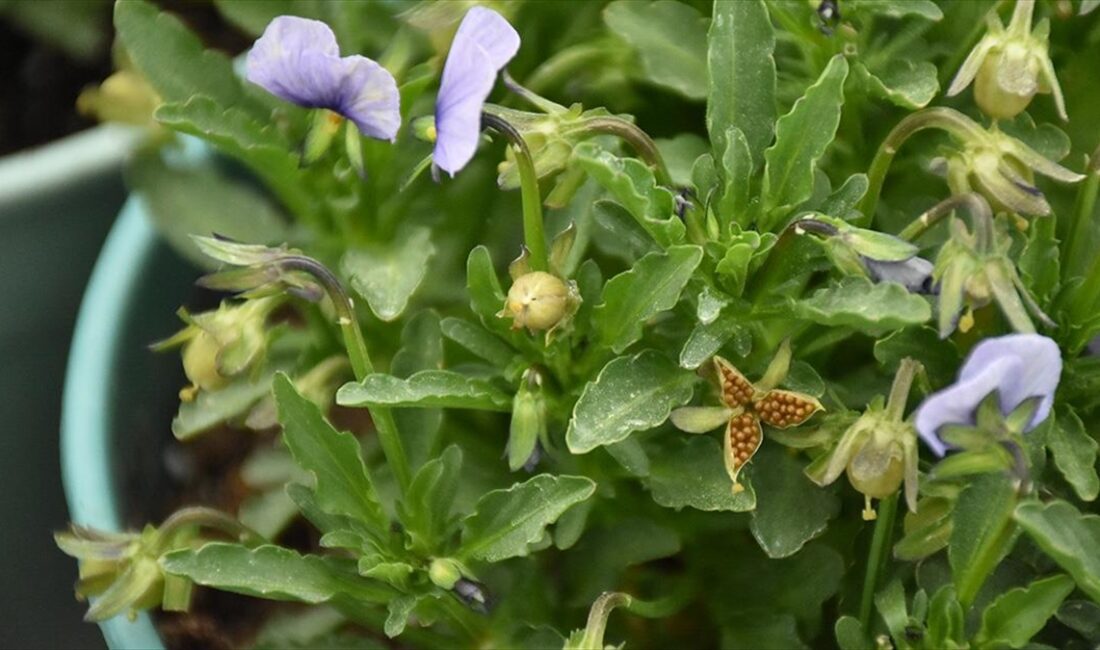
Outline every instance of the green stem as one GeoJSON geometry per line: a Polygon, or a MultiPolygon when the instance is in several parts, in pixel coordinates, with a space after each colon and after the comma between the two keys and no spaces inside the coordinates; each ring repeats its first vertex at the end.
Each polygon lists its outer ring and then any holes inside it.
{"type": "Polygon", "coordinates": [[[949,108],[936,107],[926,109],[910,114],[899,122],[883,141],[875,155],[868,172],[869,188],[858,207],[866,223],[872,223],[887,172],[897,152],[909,137],[922,130],[930,128],[939,128],[960,139],[976,137],[984,137],[985,133],[978,124],[961,113],[949,108]]]}
{"type": "Polygon", "coordinates": [[[898,496],[896,493],[880,502],[878,515],[873,534],[862,592],[860,608],[860,620],[869,634],[872,628],[871,619],[871,612],[879,575],[887,557],[887,552],[892,536],[897,507],[898,496]]]}
{"type": "Polygon", "coordinates": [[[549,271],[549,265],[542,210],[542,201],[534,164],[527,144],[523,137],[511,124],[500,117],[483,111],[482,116],[482,124],[505,136],[512,146],[520,179],[525,243],[530,255],[528,262],[533,271],[549,271]]]}
{"type": "Polygon", "coordinates": [[[898,371],[895,375],[884,413],[885,417],[893,421],[899,422],[903,419],[908,397],[915,375],[922,367],[920,363],[911,358],[907,357],[900,362],[898,371]]]}
{"type": "Polygon", "coordinates": [[[975,228],[982,227],[992,219],[992,213],[990,207],[983,197],[975,193],[969,192],[952,196],[942,201],[926,211],[899,233],[898,237],[907,241],[914,241],[959,207],[966,207],[975,221],[975,228]],[[978,226],[977,221],[983,222],[983,226],[978,226]]]}
{"type": "Polygon", "coordinates": [[[607,116],[584,119],[584,129],[593,132],[616,136],[628,143],[638,156],[653,168],[657,183],[667,188],[674,188],[670,174],[661,154],[654,141],[643,130],[633,123],[617,116],[607,116]]]}
{"type": "Polygon", "coordinates": [[[172,533],[181,528],[188,526],[197,526],[217,530],[232,536],[247,545],[254,546],[267,542],[263,537],[228,514],[218,510],[206,507],[186,507],[175,512],[162,522],[158,530],[165,539],[169,539],[172,533]]]}
{"type": "MultiPolygon", "coordinates": [[[[284,270],[305,272],[315,278],[322,286],[333,303],[351,365],[357,381],[363,381],[374,369],[351,299],[336,276],[320,262],[306,256],[289,256],[280,259],[279,264],[284,270]]],[[[394,474],[402,495],[406,492],[411,482],[411,470],[391,409],[379,406],[368,407],[375,426],[386,460],[394,474]]]]}
{"type": "Polygon", "coordinates": [[[1090,158],[1086,181],[1080,186],[1075,202],[1068,231],[1064,255],[1061,262],[1065,281],[1071,277],[1067,274],[1073,270],[1071,266],[1078,262],[1081,247],[1085,244],[1092,222],[1091,217],[1094,211],[1100,187],[1100,145],[1090,158]]]}

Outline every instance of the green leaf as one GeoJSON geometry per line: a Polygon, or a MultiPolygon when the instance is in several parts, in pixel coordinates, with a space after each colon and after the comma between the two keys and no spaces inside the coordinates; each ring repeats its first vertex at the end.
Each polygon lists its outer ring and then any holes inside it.
{"type": "Polygon", "coordinates": [[[808,648],[798,634],[797,621],[793,615],[785,614],[767,613],[751,614],[742,613],[734,615],[723,629],[721,648],[732,650],[757,650],[765,648],[772,648],[788,650],[804,650],[808,648]]]}
{"type": "Polygon", "coordinates": [[[399,636],[405,629],[408,619],[416,605],[417,605],[421,597],[412,595],[401,595],[390,601],[387,605],[388,614],[383,627],[385,633],[387,637],[392,638],[399,636]]]}
{"type": "MultiPolygon", "coordinates": [[[[774,32],[764,0],[746,0],[735,2],[715,0],[711,25],[707,36],[709,89],[706,117],[706,125],[712,143],[715,160],[720,160],[730,151],[729,134],[733,127],[743,134],[754,168],[760,165],[765,147],[772,141],[776,116],[776,72],[773,54],[775,47],[774,32]]],[[[724,179],[727,187],[738,180],[728,176],[724,179]]]]}
{"type": "Polygon", "coordinates": [[[1016,539],[1016,527],[1012,520],[1012,515],[1016,502],[1015,490],[1007,476],[999,473],[981,476],[975,480],[960,494],[954,510],[952,530],[948,550],[948,557],[959,600],[965,607],[970,605],[984,582],[1010,550],[1016,539]]]}
{"type": "Polygon", "coordinates": [[[440,546],[447,538],[453,523],[452,511],[459,481],[463,458],[460,448],[452,444],[440,456],[425,463],[416,474],[405,497],[397,506],[401,515],[401,520],[412,539],[414,548],[426,554],[438,551],[440,546]]]}
{"type": "Polygon", "coordinates": [[[933,0],[849,0],[845,1],[846,10],[858,14],[870,14],[883,16],[891,18],[901,18],[909,16],[916,16],[931,21],[940,21],[943,17],[942,11],[933,0]]]}
{"type": "Polygon", "coordinates": [[[848,65],[843,55],[835,55],[818,80],[794,105],[791,110],[776,122],[776,143],[765,152],[766,164],[762,191],[764,216],[761,225],[761,230],[773,230],[781,226],[789,211],[812,195],[816,165],[834,138],[840,118],[844,97],[844,82],[848,73],[848,65]]]}
{"type": "Polygon", "coordinates": [[[180,403],[177,415],[173,418],[171,426],[173,435],[181,441],[188,440],[221,424],[245,416],[250,408],[260,400],[270,394],[273,373],[267,373],[254,379],[248,376],[237,377],[219,389],[211,391],[200,391],[194,400],[180,403]]]}
{"type": "Polygon", "coordinates": [[[872,71],[862,64],[855,65],[856,76],[861,79],[868,89],[871,95],[884,99],[900,107],[911,109],[923,108],[935,97],[939,90],[936,66],[926,61],[915,62],[906,58],[891,58],[884,68],[872,71]]]}
{"type": "Polygon", "coordinates": [[[249,114],[232,104],[222,104],[207,96],[197,95],[188,98],[185,103],[170,103],[159,106],[154,115],[159,122],[177,131],[197,136],[209,142],[222,152],[241,161],[265,181],[266,185],[290,211],[299,216],[312,214],[316,209],[316,200],[308,191],[303,183],[299,157],[274,127],[249,114]]]}
{"type": "Polygon", "coordinates": [[[273,385],[285,442],[300,467],[314,475],[316,502],[321,510],[332,515],[345,516],[364,523],[378,536],[388,535],[389,521],[382,509],[362,458],[360,445],[352,434],[335,430],[324,418],[316,405],[299,394],[290,379],[284,373],[277,373],[273,385]]]}
{"type": "Polygon", "coordinates": [[[591,497],[597,485],[588,478],[575,476],[555,476],[543,474],[505,490],[495,490],[483,496],[478,502],[475,512],[464,520],[460,558],[494,562],[528,554],[530,545],[542,539],[546,534],[546,527],[554,522],[572,506],[591,497]]]}
{"type": "Polygon", "coordinates": [[[867,650],[871,647],[867,640],[863,627],[859,620],[855,617],[846,615],[838,618],[834,626],[834,633],[838,646],[840,650],[867,650]]]}
{"type": "Polygon", "coordinates": [[[751,466],[739,475],[739,479],[744,489],[737,493],[733,493],[733,485],[722,461],[722,446],[710,436],[680,436],[663,447],[661,451],[653,456],[647,483],[655,502],[664,507],[678,509],[689,507],[704,511],[746,512],[756,508],[757,499],[752,482],[754,470],[751,466]]]}
{"type": "Polygon", "coordinates": [[[1100,603],[1100,516],[1093,514],[1083,516],[1076,508],[1064,501],[1054,501],[1045,505],[1037,501],[1027,501],[1016,507],[1015,519],[1041,549],[1073,577],[1079,587],[1095,601],[1100,603]]]}
{"type": "Polygon", "coordinates": [[[248,184],[228,178],[209,168],[188,170],[169,167],[156,152],[137,154],[127,167],[126,176],[129,185],[145,202],[147,210],[159,233],[176,251],[201,268],[213,269],[217,265],[196,246],[192,235],[209,236],[214,233],[245,243],[267,244],[285,241],[287,233],[286,224],[275,205],[248,184]]]}
{"type": "Polygon", "coordinates": [[[689,369],[697,368],[718,352],[730,341],[734,341],[733,346],[740,350],[746,350],[751,343],[751,335],[742,325],[741,319],[734,309],[726,309],[715,320],[708,324],[700,323],[696,325],[681,351],[679,361],[681,367],[689,369]]]}
{"type": "Polygon", "coordinates": [[[586,385],[574,408],[565,439],[572,453],[581,454],[625,439],[633,432],[651,429],[666,421],[672,408],[687,402],[691,398],[695,378],[693,373],[680,368],[656,351],[646,350],[633,357],[621,357],[608,363],[594,380],[586,385]]]}
{"type": "Polygon", "coordinates": [[[879,592],[874,595],[875,608],[886,624],[896,648],[906,650],[910,647],[906,635],[906,630],[909,620],[906,603],[905,591],[900,581],[895,579],[879,592]]]}
{"type": "Polygon", "coordinates": [[[426,407],[459,408],[507,412],[511,410],[512,397],[485,380],[446,370],[423,370],[403,379],[380,373],[371,374],[358,383],[352,382],[344,385],[337,391],[336,402],[342,406],[361,407],[369,405],[381,405],[399,408],[426,407]]]}
{"type": "Polygon", "coordinates": [[[388,244],[354,248],[348,250],[341,259],[341,268],[357,293],[365,298],[372,311],[382,321],[393,321],[404,312],[412,295],[420,285],[428,270],[428,265],[436,250],[430,239],[431,231],[425,227],[400,228],[394,240],[388,244]]]}
{"type": "Polygon", "coordinates": [[[632,45],[639,56],[646,79],[654,84],[674,90],[691,99],[704,99],[708,93],[705,44],[706,20],[691,6],[672,0],[660,0],[650,3],[633,0],[618,0],[607,5],[603,12],[604,21],[612,32],[632,45]]]}
{"type": "Polygon", "coordinates": [[[709,143],[701,137],[693,133],[681,133],[672,138],[661,138],[654,141],[667,167],[673,184],[678,187],[689,187],[693,181],[694,166],[700,156],[709,155],[709,143]]]}
{"type": "Polygon", "coordinates": [[[578,164],[598,183],[602,186],[623,206],[657,243],[666,248],[683,241],[686,229],[683,223],[674,213],[674,200],[671,191],[657,185],[652,170],[643,162],[634,158],[620,158],[601,148],[595,142],[583,142],[573,149],[573,160],[578,164]]]}
{"type": "Polygon", "coordinates": [[[471,309],[479,317],[486,328],[510,341],[513,336],[508,321],[495,315],[502,310],[506,297],[501,287],[488,250],[485,246],[479,245],[470,252],[467,262],[467,283],[471,309]]]}
{"type": "Polygon", "coordinates": [[[849,326],[865,332],[879,332],[923,323],[931,319],[931,308],[926,300],[905,290],[901,285],[894,283],[884,283],[874,284],[865,278],[848,277],[833,285],[818,290],[810,298],[793,302],[794,312],[797,317],[824,325],[835,326],[849,326]]]}
{"type": "Polygon", "coordinates": [[[978,647],[994,646],[999,647],[1023,648],[1037,634],[1042,630],[1048,620],[1055,614],[1063,600],[1074,590],[1074,581],[1066,575],[1058,575],[1035,581],[1026,587],[1016,588],[1002,594],[983,612],[981,626],[974,640],[978,647]]]}
{"type": "Polygon", "coordinates": [[[234,73],[231,62],[224,54],[204,49],[200,40],[175,17],[144,1],[130,0],[115,4],[114,15],[115,28],[129,58],[165,102],[184,102],[196,95],[206,95],[222,106],[242,106],[244,97],[241,82],[234,73]]]}
{"type": "Polygon", "coordinates": [[[440,323],[443,335],[484,360],[496,367],[502,369],[510,365],[517,354],[516,350],[500,339],[480,326],[465,320],[456,318],[445,318],[440,323]]]}
{"type": "Polygon", "coordinates": [[[615,520],[608,525],[588,532],[570,557],[571,574],[576,575],[571,602],[580,607],[592,602],[604,591],[613,590],[621,579],[624,571],[630,567],[678,554],[681,550],[680,537],[674,529],[645,518],[631,517],[615,520]]]}
{"type": "Polygon", "coordinates": [[[211,542],[196,550],[173,551],[161,558],[160,563],[165,572],[187,578],[200,585],[265,599],[315,604],[327,602],[341,595],[351,596],[359,603],[385,603],[393,596],[392,590],[375,582],[362,579],[355,570],[354,561],[308,555],[304,556],[292,550],[272,545],[265,545],[251,549],[238,544],[211,542]]]}
{"type": "MultiPolygon", "coordinates": [[[[443,339],[439,315],[432,310],[423,310],[410,318],[402,329],[401,346],[393,358],[390,368],[392,375],[403,379],[421,370],[438,369],[443,363],[443,339]]],[[[439,408],[396,409],[392,414],[405,446],[411,468],[417,468],[436,452],[442,420],[442,412],[439,408]]]]}
{"type": "Polygon", "coordinates": [[[618,275],[608,281],[604,287],[601,304],[593,310],[593,323],[602,343],[617,353],[621,353],[641,337],[644,323],[660,312],[670,309],[678,302],[680,295],[702,258],[702,249],[696,246],[675,246],[662,253],[651,253],[640,259],[633,268],[618,275]]]}
{"type": "Polygon", "coordinates": [[[1077,632],[1088,641],[1094,643],[1100,642],[1100,604],[1085,600],[1067,600],[1060,606],[1056,615],[1060,622],[1077,632]]]}
{"type": "Polygon", "coordinates": [[[874,356],[886,372],[891,373],[895,372],[904,358],[909,357],[920,360],[933,386],[947,385],[954,377],[961,361],[958,349],[950,339],[941,339],[936,331],[928,326],[903,328],[879,340],[874,344],[874,356]]]}
{"type": "Polygon", "coordinates": [[[1054,427],[1050,427],[1046,443],[1053,457],[1054,464],[1074,489],[1078,497],[1084,501],[1094,501],[1100,493],[1100,477],[1098,477],[1096,467],[1098,444],[1085,430],[1084,425],[1076,414],[1068,409],[1059,409],[1054,427]]]}
{"type": "Polygon", "coordinates": [[[820,488],[804,475],[803,462],[775,443],[762,445],[752,462],[754,469],[752,477],[757,493],[757,506],[753,513],[751,531],[760,546],[770,558],[783,558],[795,554],[808,542],[824,532],[829,520],[837,514],[840,504],[833,490],[820,488]]]}
{"type": "Polygon", "coordinates": [[[1032,221],[1029,228],[1027,242],[1019,258],[1018,265],[1022,278],[1035,299],[1041,306],[1048,305],[1053,298],[1059,286],[1061,277],[1059,243],[1056,233],[1056,219],[1038,218],[1032,221]]]}
{"type": "Polygon", "coordinates": [[[956,596],[954,586],[947,583],[935,592],[928,605],[927,633],[923,641],[923,647],[932,648],[965,647],[963,643],[964,631],[964,619],[963,610],[956,596]]]}
{"type": "Polygon", "coordinates": [[[731,224],[736,224],[741,227],[747,227],[751,221],[750,206],[751,183],[754,169],[751,150],[744,134],[734,125],[728,129],[725,139],[726,147],[720,157],[723,182],[721,192],[714,208],[723,232],[731,231],[731,224]]]}

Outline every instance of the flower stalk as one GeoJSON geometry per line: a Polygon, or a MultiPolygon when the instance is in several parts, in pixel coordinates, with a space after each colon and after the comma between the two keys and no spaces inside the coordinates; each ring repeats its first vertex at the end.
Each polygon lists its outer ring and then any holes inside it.
{"type": "Polygon", "coordinates": [[[525,244],[530,255],[528,262],[532,271],[549,271],[549,266],[539,186],[534,164],[528,145],[522,136],[510,123],[498,116],[488,112],[482,112],[482,125],[504,136],[513,148],[520,180],[525,244]]]}

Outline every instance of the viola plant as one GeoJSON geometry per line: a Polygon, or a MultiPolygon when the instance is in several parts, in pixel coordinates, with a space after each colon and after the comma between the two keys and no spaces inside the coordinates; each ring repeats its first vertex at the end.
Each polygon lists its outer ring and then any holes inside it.
{"type": "MultiPolygon", "coordinates": [[[[1100,25],[1090,2],[880,0],[359,3],[214,2],[225,19],[256,39],[237,65],[204,45],[176,18],[141,0],[123,0],[114,8],[120,60],[142,94],[126,119],[155,126],[128,177],[166,241],[196,266],[199,291],[149,354],[180,354],[184,377],[177,416],[165,426],[166,472],[198,467],[163,507],[185,506],[141,532],[75,527],[55,539],[79,564],[78,596],[90,599],[89,621],[152,610],[165,644],[287,646],[579,648],[621,647],[842,648],[1094,647],[1100,640],[1100,477],[1097,473],[1100,366],[1087,346],[1100,332],[1100,288],[1096,84],[1089,84],[1100,25]],[[213,601],[213,590],[246,597],[213,601]]],[[[124,521],[161,520],[160,512],[125,512],[124,521]]]]}

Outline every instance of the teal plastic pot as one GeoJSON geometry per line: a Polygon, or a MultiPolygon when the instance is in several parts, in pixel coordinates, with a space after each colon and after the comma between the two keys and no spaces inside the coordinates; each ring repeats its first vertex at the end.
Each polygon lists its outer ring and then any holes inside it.
{"type": "Polygon", "coordinates": [[[96,127],[36,148],[0,157],[0,316],[0,416],[5,432],[0,438],[0,520],[5,524],[0,529],[0,610],[9,614],[0,628],[0,647],[39,648],[86,647],[99,641],[94,629],[79,622],[83,607],[72,599],[73,565],[53,547],[51,532],[64,526],[67,519],[61,485],[57,450],[63,376],[72,328],[88,276],[107,233],[125,199],[121,164],[141,134],[121,126],[96,127]]]}
{"type": "MultiPolygon", "coordinates": [[[[153,354],[146,345],[179,328],[173,312],[187,297],[196,272],[159,242],[139,197],[130,197],[110,233],[94,269],[81,306],[70,353],[63,398],[61,454],[64,486],[73,522],[105,530],[139,529],[158,508],[157,497],[164,494],[165,473],[161,460],[178,387],[182,383],[177,356],[153,354]]],[[[164,648],[149,617],[143,613],[132,622],[122,615],[99,625],[110,648],[164,648]]]]}

